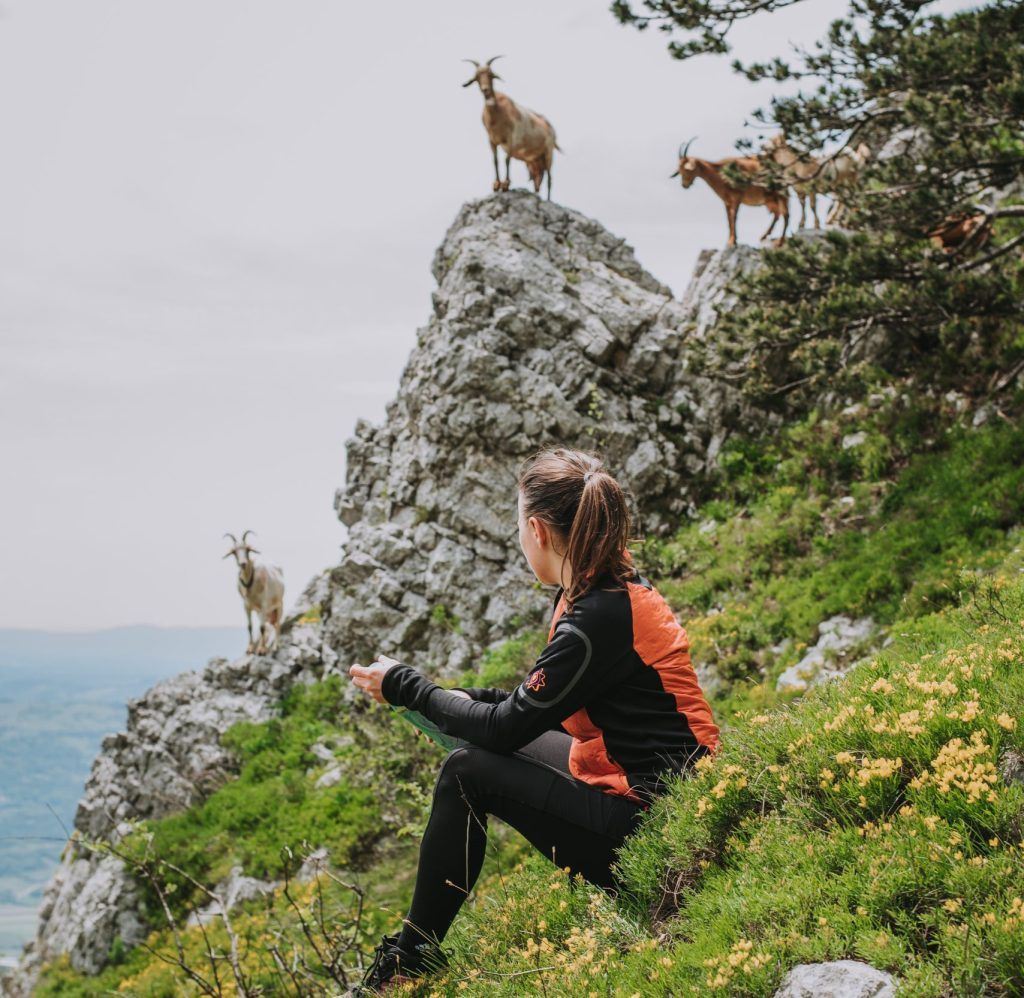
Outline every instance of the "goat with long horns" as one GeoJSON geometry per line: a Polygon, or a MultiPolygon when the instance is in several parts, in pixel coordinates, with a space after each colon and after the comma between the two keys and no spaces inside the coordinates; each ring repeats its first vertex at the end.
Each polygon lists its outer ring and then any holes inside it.
{"type": "Polygon", "coordinates": [[[526,162],[535,190],[539,193],[543,179],[547,176],[547,199],[551,198],[551,171],[554,149],[561,150],[557,143],[554,129],[545,117],[518,104],[505,94],[494,90],[493,83],[500,78],[490,66],[499,56],[494,56],[482,65],[475,60],[465,59],[475,65],[475,73],[463,86],[468,87],[477,82],[484,96],[484,106],[482,118],[490,143],[495,172],[493,191],[508,191],[510,182],[509,178],[510,160],[514,158],[526,162]],[[501,178],[497,152],[499,145],[506,153],[505,178],[501,178]]]}
{"type": "Polygon", "coordinates": [[[237,584],[239,592],[242,597],[249,637],[247,654],[267,654],[275,648],[279,637],[283,614],[284,584],[283,573],[280,566],[253,562],[250,555],[261,553],[247,543],[247,535],[254,531],[246,529],[239,542],[230,532],[223,535],[232,541],[233,546],[223,557],[234,557],[239,571],[237,584]],[[254,611],[259,619],[259,639],[254,639],[251,615],[254,611]]]}
{"type": "Polygon", "coordinates": [[[756,181],[766,174],[764,166],[757,157],[731,157],[715,161],[709,161],[690,156],[688,150],[694,139],[692,138],[679,148],[678,168],[669,178],[680,177],[682,186],[688,189],[697,177],[701,177],[721,199],[726,207],[729,230],[728,246],[736,246],[736,218],[739,206],[743,204],[767,207],[773,216],[771,224],[760,239],[765,240],[771,233],[780,217],[784,220],[782,232],[775,245],[779,245],[784,241],[789,220],[788,203],[788,188],[777,189],[756,181]],[[751,178],[749,183],[737,184],[727,179],[722,170],[731,164],[751,178]]]}

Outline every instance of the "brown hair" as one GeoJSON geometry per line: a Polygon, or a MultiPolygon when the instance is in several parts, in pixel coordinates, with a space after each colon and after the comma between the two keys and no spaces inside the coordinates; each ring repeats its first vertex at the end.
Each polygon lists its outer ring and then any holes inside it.
{"type": "Polygon", "coordinates": [[[627,548],[630,538],[630,515],[625,493],[614,477],[603,468],[601,459],[589,453],[561,448],[541,450],[522,464],[518,478],[518,487],[523,495],[524,518],[535,516],[549,526],[566,546],[566,556],[573,569],[572,585],[565,591],[566,608],[571,611],[573,603],[590,590],[598,577],[607,571],[622,585],[635,574],[632,557],[627,548]]]}

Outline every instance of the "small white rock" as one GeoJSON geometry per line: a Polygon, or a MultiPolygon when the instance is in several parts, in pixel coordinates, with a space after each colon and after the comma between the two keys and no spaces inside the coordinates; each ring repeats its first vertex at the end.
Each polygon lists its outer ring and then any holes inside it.
{"type": "Polygon", "coordinates": [[[786,977],[773,998],[895,998],[895,982],[891,975],[860,961],[841,960],[826,963],[806,964],[795,967],[786,977]]]}

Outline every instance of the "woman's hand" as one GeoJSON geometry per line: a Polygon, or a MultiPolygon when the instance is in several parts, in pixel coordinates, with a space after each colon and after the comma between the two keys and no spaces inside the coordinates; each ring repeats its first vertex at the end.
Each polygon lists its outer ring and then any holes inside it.
{"type": "Polygon", "coordinates": [[[376,661],[367,667],[355,662],[350,668],[349,672],[353,682],[356,686],[370,694],[378,703],[387,704],[388,702],[383,696],[381,689],[384,677],[388,670],[399,663],[385,655],[379,655],[376,661]]]}

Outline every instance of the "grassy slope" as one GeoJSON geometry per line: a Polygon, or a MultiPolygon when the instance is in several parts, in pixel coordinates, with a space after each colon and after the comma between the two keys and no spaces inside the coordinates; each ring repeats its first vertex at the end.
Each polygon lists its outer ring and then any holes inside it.
{"type": "MultiPolygon", "coordinates": [[[[715,705],[724,730],[724,749],[714,764],[674,788],[620,854],[631,892],[615,904],[587,889],[585,906],[544,864],[531,859],[517,879],[479,889],[486,899],[457,923],[449,940],[469,993],[686,994],[772,995],[787,968],[804,961],[861,958],[897,974],[903,995],[1024,994],[1024,789],[997,776],[998,759],[1024,747],[1024,531],[1024,430],[1011,421],[968,431],[946,412],[919,413],[892,403],[796,426],[773,448],[731,452],[721,499],[703,510],[718,526],[694,523],[643,552],[647,568],[690,630],[695,657],[734,681],[715,705]],[[888,625],[892,643],[842,680],[795,700],[775,693],[774,678],[800,655],[819,621],[835,612],[869,613],[888,625]],[[865,444],[843,451],[841,437],[862,429],[865,444]],[[779,655],[764,650],[785,636],[797,641],[779,655]]],[[[441,981],[422,993],[446,993],[441,981]]]]}
{"type": "MultiPolygon", "coordinates": [[[[496,846],[477,893],[449,935],[454,974],[421,990],[499,993],[645,994],[668,987],[678,993],[771,994],[787,967],[805,960],[854,956],[897,972],[909,994],[1023,993],[1021,791],[994,776],[999,752],[1021,747],[1024,588],[1018,524],[1024,521],[1024,431],[1001,420],[975,431],[940,429],[950,413],[915,410],[897,395],[874,409],[861,408],[831,420],[809,419],[770,446],[730,450],[719,499],[702,510],[717,526],[686,525],[672,540],[645,546],[642,562],[689,628],[696,661],[711,662],[732,683],[717,704],[726,746],[713,766],[674,788],[622,853],[631,893],[615,904],[586,886],[576,886],[507,834],[496,846]],[[889,626],[894,642],[846,679],[791,703],[774,692],[774,676],[797,658],[820,620],[836,612],[870,613],[889,626]],[[865,443],[843,450],[842,436],[862,429],[865,443]],[[764,650],[786,636],[795,642],[779,655],[764,650]]],[[[277,876],[275,845],[307,838],[359,856],[361,819],[394,810],[359,796],[389,758],[407,797],[390,830],[423,822],[435,759],[423,745],[387,743],[392,726],[369,724],[385,742],[340,746],[346,778],[328,804],[312,786],[323,767],[307,746],[339,736],[329,691],[302,694],[281,723],[237,730],[231,736],[247,761],[241,778],[199,809],[155,828],[159,847],[213,880],[241,859],[249,871],[277,876]],[[340,844],[333,815],[353,818],[340,844]]],[[[176,973],[138,950],[104,975],[103,985],[139,995],[167,994],[176,973]]],[[[399,910],[408,898],[411,849],[376,864],[370,933],[398,922],[377,910],[380,903],[399,910]]],[[[480,685],[505,685],[531,660],[542,635],[509,643],[485,663],[480,685]]],[[[267,921],[296,933],[284,902],[279,916],[258,910],[235,920],[253,938],[243,954],[257,967],[267,921]]],[[[43,994],[96,994],[96,985],[52,967],[43,994]]],[[[334,886],[333,903],[343,907],[352,899],[334,886]]]]}

